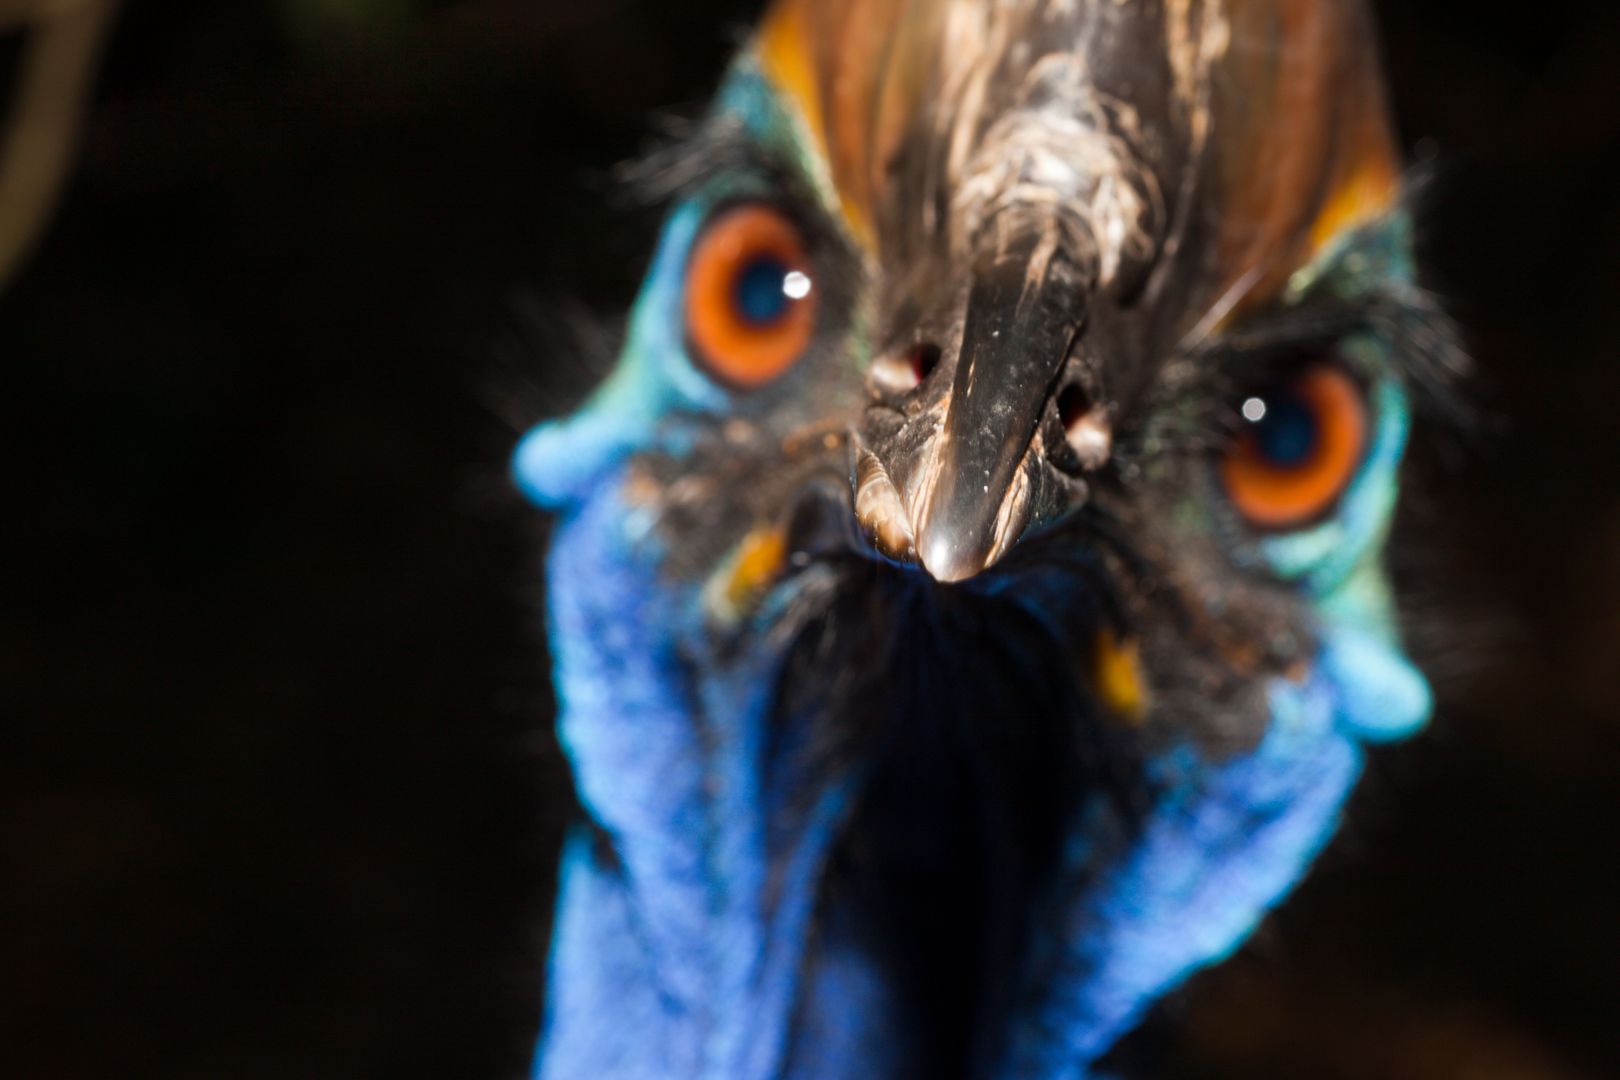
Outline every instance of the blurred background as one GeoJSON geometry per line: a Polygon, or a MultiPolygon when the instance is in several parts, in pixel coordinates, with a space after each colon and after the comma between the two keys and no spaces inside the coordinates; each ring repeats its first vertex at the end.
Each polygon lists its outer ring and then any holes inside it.
{"type": "MultiPolygon", "coordinates": [[[[504,458],[521,425],[576,401],[594,367],[569,346],[584,315],[609,316],[629,300],[653,239],[654,213],[616,197],[612,166],[643,149],[661,110],[696,111],[759,5],[738,0],[464,0],[128,0],[105,43],[59,209],[0,297],[0,1044],[0,1076],[23,1078],[515,1077],[524,1068],[537,1023],[555,847],[573,798],[552,740],[538,578],[545,523],[506,491],[504,458]]],[[[1478,362],[1472,426],[1422,434],[1396,552],[1414,647],[1437,678],[1441,710],[1428,736],[1378,755],[1345,833],[1299,896],[1235,962],[1199,980],[1169,1008],[1173,1077],[1559,1078],[1620,1076],[1620,793],[1620,454],[1615,453],[1620,331],[1620,7],[1566,0],[1521,7],[1390,0],[1379,4],[1402,138],[1430,173],[1421,222],[1428,276],[1466,327],[1478,362]]],[[[11,101],[32,70],[8,0],[0,0],[0,89],[11,101]]]]}

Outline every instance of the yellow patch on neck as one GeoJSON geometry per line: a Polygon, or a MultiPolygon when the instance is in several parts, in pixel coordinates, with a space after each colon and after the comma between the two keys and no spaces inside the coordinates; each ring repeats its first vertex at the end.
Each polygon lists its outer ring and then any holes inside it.
{"type": "Polygon", "coordinates": [[[1096,690],[1103,704],[1117,716],[1131,723],[1140,722],[1146,714],[1148,698],[1142,671],[1139,647],[1135,640],[1121,637],[1111,630],[1103,630],[1096,635],[1093,668],[1096,690]]]}
{"type": "Polygon", "coordinates": [[[785,562],[786,544],[784,530],[775,526],[759,526],[746,535],[727,561],[705,587],[704,603],[711,616],[725,623],[735,622],[753,608],[767,588],[776,580],[785,562]]]}

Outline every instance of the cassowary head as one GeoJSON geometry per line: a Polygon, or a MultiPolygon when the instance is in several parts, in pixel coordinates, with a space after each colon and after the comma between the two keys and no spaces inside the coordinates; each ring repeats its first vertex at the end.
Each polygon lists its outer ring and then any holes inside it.
{"type": "Polygon", "coordinates": [[[561,516],[548,571],[562,738],[586,815],[566,853],[539,1070],[550,1076],[1084,1076],[1163,993],[1238,945],[1330,835],[1368,743],[1410,733],[1429,713],[1428,689],[1400,652],[1381,559],[1408,425],[1408,394],[1445,367],[1448,336],[1412,281],[1408,225],[1369,19],[1351,0],[781,0],[735,62],[712,113],[687,144],[652,170],[674,201],[615,371],[578,415],[532,431],[515,456],[519,484],[561,516]]]}

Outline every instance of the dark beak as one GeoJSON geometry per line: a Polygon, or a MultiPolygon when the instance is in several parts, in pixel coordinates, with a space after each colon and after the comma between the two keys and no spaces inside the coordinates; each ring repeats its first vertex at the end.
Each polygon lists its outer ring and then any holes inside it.
{"type": "Polygon", "coordinates": [[[902,546],[893,538],[902,535],[909,550],[885,553],[917,562],[938,581],[953,582],[973,577],[1000,560],[1028,524],[1046,454],[1033,445],[1085,315],[1086,290],[1083,276],[1063,253],[1053,230],[1030,230],[995,244],[977,260],[967,297],[962,342],[944,399],[913,422],[934,429],[885,440],[895,451],[875,443],[857,467],[857,510],[880,549],[902,546]],[[891,518],[905,516],[900,528],[891,518]]]}

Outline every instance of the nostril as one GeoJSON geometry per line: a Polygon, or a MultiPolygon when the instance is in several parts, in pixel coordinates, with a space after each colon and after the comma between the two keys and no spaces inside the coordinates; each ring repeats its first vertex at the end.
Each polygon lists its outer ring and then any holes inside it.
{"type": "Polygon", "coordinates": [[[1068,445],[1075,454],[1082,468],[1091,471],[1101,468],[1111,455],[1112,443],[1111,425],[1104,409],[1097,407],[1079,385],[1070,385],[1060,392],[1056,403],[1068,445]]]}
{"type": "Polygon", "coordinates": [[[890,394],[908,394],[921,385],[938,366],[941,356],[940,347],[929,343],[919,343],[902,351],[885,355],[874,362],[872,372],[875,382],[890,394]]]}
{"type": "Polygon", "coordinates": [[[908,358],[912,372],[918,385],[927,380],[939,364],[941,357],[941,348],[931,343],[920,343],[909,349],[908,358]]]}
{"type": "Polygon", "coordinates": [[[1072,432],[1076,426],[1090,411],[1091,403],[1087,394],[1077,384],[1072,384],[1062,390],[1057,401],[1060,418],[1066,432],[1072,432]]]}

